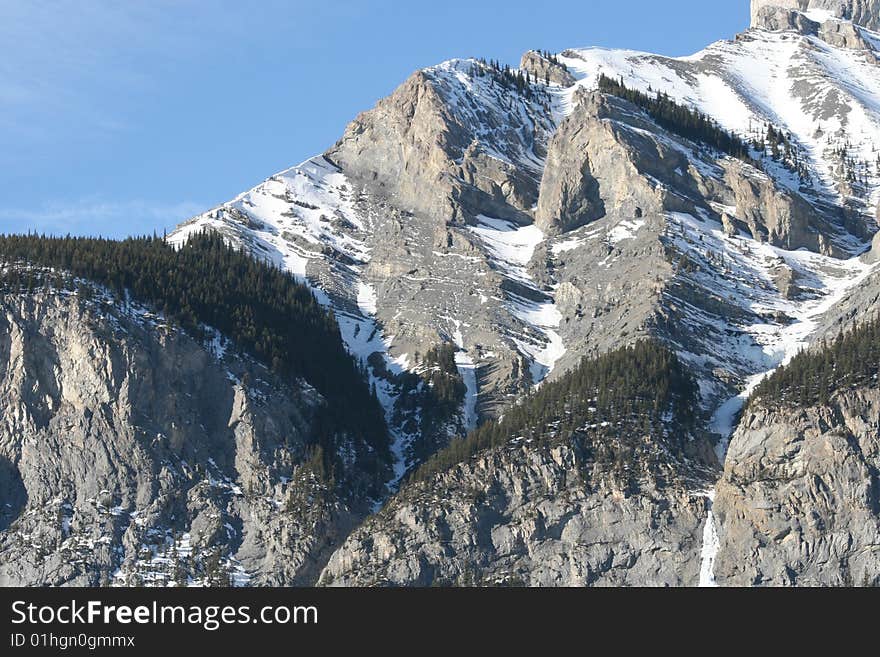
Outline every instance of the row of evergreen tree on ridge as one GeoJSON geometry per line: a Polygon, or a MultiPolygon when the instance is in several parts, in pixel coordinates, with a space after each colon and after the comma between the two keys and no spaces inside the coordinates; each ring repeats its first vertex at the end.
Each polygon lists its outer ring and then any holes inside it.
{"type": "MultiPolygon", "coordinates": [[[[537,92],[546,95],[546,89],[536,89],[534,85],[540,82],[537,75],[533,76],[530,72],[512,68],[508,65],[503,65],[494,60],[486,61],[483,57],[477,60],[479,66],[473,65],[470,70],[471,75],[477,77],[489,75],[501,86],[508,89],[514,89],[527,98],[532,98],[537,92]]],[[[544,83],[546,87],[550,85],[549,71],[545,76],[544,83]]]]}
{"type": "Polygon", "coordinates": [[[713,120],[700,112],[675,102],[664,92],[659,92],[654,96],[625,86],[622,79],[615,79],[600,73],[598,84],[599,91],[629,101],[642,109],[663,128],[692,141],[700,142],[739,159],[756,164],[751,156],[749,145],[737,136],[723,129],[713,120]]]}
{"type": "MultiPolygon", "coordinates": [[[[302,377],[328,400],[325,411],[318,414],[312,436],[326,459],[329,472],[335,467],[336,442],[343,433],[365,444],[364,454],[370,454],[367,468],[375,477],[373,493],[378,494],[387,476],[391,460],[388,433],[382,408],[367,383],[364,367],[346,351],[334,314],[321,306],[309,289],[278,268],[231,247],[216,233],[194,234],[183,247],[175,248],[159,237],[131,238],[119,241],[97,238],[24,235],[0,236],[0,263],[50,267],[104,286],[122,299],[131,298],[160,312],[198,339],[205,339],[204,324],[214,328],[283,378],[302,377]]],[[[57,284],[62,278],[56,273],[47,281],[26,268],[1,265],[0,285],[7,290],[33,289],[38,284],[57,284]]],[[[76,285],[85,294],[89,294],[88,286],[76,285]]]]}
{"type": "Polygon", "coordinates": [[[749,406],[792,407],[802,408],[818,404],[827,404],[835,393],[843,389],[867,385],[876,386],[880,375],[880,318],[874,318],[837,335],[832,341],[825,340],[815,348],[799,352],[787,365],[781,366],[756,387],[749,399],[749,406]]]}
{"type": "Polygon", "coordinates": [[[617,461],[621,467],[628,467],[627,459],[620,458],[625,451],[628,455],[634,446],[630,444],[646,433],[662,432],[665,423],[673,419],[679,429],[676,440],[684,440],[689,430],[695,427],[698,391],[694,381],[673,351],[655,340],[642,340],[633,345],[592,358],[583,358],[580,364],[560,378],[542,385],[540,389],[505,411],[501,419],[484,423],[463,439],[455,440],[424,463],[411,477],[411,481],[423,481],[468,460],[482,452],[508,444],[516,438],[540,442],[567,440],[587,430],[606,436],[597,443],[604,459],[617,461]]]}
{"type": "Polygon", "coordinates": [[[754,157],[753,152],[764,158],[769,150],[771,159],[798,175],[802,184],[811,184],[809,168],[799,148],[794,144],[788,134],[768,123],[764,132],[757,133],[748,140],[743,139],[735,134],[720,127],[716,121],[699,111],[673,101],[665,92],[657,91],[655,95],[626,87],[622,78],[615,79],[600,73],[597,87],[601,92],[621,98],[638,106],[662,127],[684,138],[702,143],[763,170],[763,163],[754,157]]]}

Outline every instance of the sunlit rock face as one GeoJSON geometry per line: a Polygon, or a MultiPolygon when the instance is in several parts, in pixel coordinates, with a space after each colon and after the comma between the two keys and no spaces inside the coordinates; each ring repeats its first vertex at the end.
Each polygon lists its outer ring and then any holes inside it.
{"type": "Polygon", "coordinates": [[[873,29],[880,27],[880,2],[876,0],[752,0],[751,7],[751,26],[755,28],[778,29],[780,10],[804,12],[809,12],[814,20],[823,20],[827,18],[836,18],[850,21],[861,26],[873,29]]]}

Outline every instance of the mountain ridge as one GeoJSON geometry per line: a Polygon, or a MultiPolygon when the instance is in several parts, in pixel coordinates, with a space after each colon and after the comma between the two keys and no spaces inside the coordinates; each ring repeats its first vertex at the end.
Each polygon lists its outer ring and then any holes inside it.
{"type": "Polygon", "coordinates": [[[753,28],[685,58],[601,48],[525,52],[518,69],[479,59],[456,59],[417,71],[385,99],[356,117],[329,149],[180,226],[167,237],[176,250],[207,231],[304,283],[339,327],[339,335],[384,411],[393,462],[382,500],[328,498],[327,513],[310,526],[248,525],[243,536],[255,581],[361,585],[593,585],[834,584],[871,579],[874,561],[839,548],[848,542],[870,545],[871,531],[846,533],[846,520],[877,513],[863,475],[874,476],[877,446],[870,439],[871,392],[842,391],[836,409],[767,412],[745,405],[752,392],[778,367],[870,316],[880,304],[880,210],[880,38],[873,1],[752,2],[753,28]],[[624,404],[613,388],[640,384],[632,352],[670,354],[658,387],[689,401],[687,429],[675,409],[624,404]],[[261,562],[269,530],[297,543],[292,561],[275,542],[261,562]],[[836,446],[843,431],[859,444],[844,458],[818,458],[836,446]],[[593,398],[571,382],[587,372],[608,387],[593,398]],[[559,417],[517,418],[544,399],[559,417]],[[810,519],[813,511],[836,530],[828,540],[810,519]],[[823,564],[798,555],[817,546],[823,564]],[[608,377],[609,362],[630,368],[608,377]],[[763,478],[765,447],[774,457],[763,478]],[[612,420],[584,420],[599,410],[612,420]]]}
{"type": "Polygon", "coordinates": [[[766,27],[769,17],[781,10],[799,14],[815,22],[821,22],[834,19],[851,22],[857,25],[875,30],[880,28],[880,4],[875,0],[751,0],[751,27],[766,27]]]}
{"type": "MultiPolygon", "coordinates": [[[[811,145],[812,151],[816,152],[820,171],[823,167],[826,172],[819,189],[807,200],[814,209],[818,209],[829,218],[829,225],[816,234],[822,239],[826,239],[829,234],[832,238],[831,243],[827,242],[809,247],[818,250],[823,250],[839,255],[846,253],[857,253],[865,248],[864,237],[873,233],[876,226],[872,214],[868,209],[874,202],[877,192],[877,181],[872,171],[869,182],[854,195],[848,193],[851,189],[838,189],[834,186],[843,184],[835,178],[833,163],[828,162],[824,155],[824,151],[820,153],[818,147],[811,145]],[[855,230],[857,234],[851,236],[847,235],[849,227],[855,230]]],[[[575,84],[570,86],[552,85],[546,88],[545,95],[549,95],[553,102],[549,103],[552,111],[547,115],[554,123],[562,119],[575,103],[575,96],[579,94],[578,89],[582,87],[589,88],[596,85],[598,72],[611,73],[613,65],[621,69],[627,60],[633,63],[643,63],[642,68],[649,71],[655,70],[658,65],[666,66],[671,73],[675,74],[676,78],[667,77],[671,80],[677,79],[681,80],[692,79],[694,75],[681,67],[687,67],[698,70],[704,65],[703,60],[719,61],[719,54],[714,53],[720,49],[735,52],[746,49],[745,55],[749,55],[749,46],[741,41],[724,43],[712,47],[702,55],[674,60],[646,55],[628,55],[624,53],[617,55],[624,57],[624,62],[616,63],[612,60],[604,59],[603,51],[599,50],[585,51],[566,51],[557,58],[557,63],[552,66],[563,67],[573,79],[578,78],[575,84]],[[676,71],[680,71],[684,78],[680,77],[676,71]],[[566,58],[566,54],[574,56],[566,58]],[[571,75],[571,71],[575,71],[575,75],[571,75]]],[[[402,102],[409,107],[419,107],[419,103],[413,104],[412,98],[427,98],[432,99],[429,104],[433,103],[434,111],[442,114],[444,110],[438,109],[438,98],[442,96],[443,90],[452,95],[449,89],[456,89],[455,84],[462,85],[466,92],[472,82],[468,74],[481,64],[475,61],[467,62],[458,60],[442,66],[438,69],[428,69],[432,73],[418,74],[399,91],[404,95],[408,94],[410,99],[402,102]],[[427,78],[431,75],[449,74],[449,79],[444,78],[439,91],[435,93],[429,90],[434,88],[427,78]],[[418,90],[425,88],[425,93],[418,90]]],[[[489,202],[498,214],[504,215],[500,219],[512,221],[515,225],[523,223],[523,212],[531,209],[530,204],[535,202],[534,182],[528,183],[528,174],[525,179],[516,177],[510,178],[511,174],[509,168],[507,172],[497,170],[492,175],[501,176],[502,185],[493,189],[493,197],[497,200],[489,202]],[[499,212],[497,206],[499,202],[509,210],[505,212],[499,212]],[[504,196],[505,185],[510,198],[514,199],[512,204],[507,202],[508,197],[504,196]],[[533,190],[527,193],[523,192],[523,184],[533,190]]],[[[466,217],[457,216],[458,208],[463,208],[467,214],[468,196],[461,191],[448,192],[448,190],[439,194],[437,202],[431,201],[431,205],[421,208],[431,214],[444,203],[443,198],[449,198],[453,199],[447,209],[440,209],[439,216],[446,216],[445,223],[451,223],[455,228],[456,222],[463,221],[466,227],[469,222],[479,221],[471,211],[466,217]],[[455,200],[465,198],[461,203],[455,200]]],[[[473,249],[473,242],[466,244],[461,243],[462,234],[458,231],[445,231],[446,226],[441,226],[438,222],[431,230],[429,237],[434,246],[448,247],[450,241],[455,246],[461,245],[463,252],[461,256],[457,254],[451,257],[462,258],[474,257],[467,253],[473,249]],[[444,239],[448,244],[442,244],[444,239]]],[[[502,270],[506,268],[506,272],[502,271],[506,276],[507,282],[501,281],[503,285],[515,287],[520,293],[524,291],[524,295],[518,294],[519,299],[533,297],[540,307],[542,297],[547,298],[541,290],[536,291],[532,286],[528,285],[524,288],[520,287],[523,281],[523,276],[509,276],[510,264],[501,260],[502,270]]],[[[790,37],[783,34],[777,36],[768,36],[766,40],[773,49],[783,50],[786,54],[801,43],[809,45],[815,43],[812,37],[790,37]],[[791,39],[795,39],[793,43],[788,43],[791,39]]],[[[791,181],[790,174],[772,161],[771,174],[775,184],[784,189],[789,189],[796,194],[800,185],[791,181]]],[[[436,335],[441,339],[455,336],[457,329],[454,322],[463,322],[462,318],[456,318],[452,312],[443,314],[452,318],[445,326],[437,326],[439,322],[435,319],[428,323],[436,325],[436,335]]],[[[730,125],[734,122],[728,117],[723,116],[717,117],[722,126],[729,128],[740,134],[748,134],[747,129],[743,129],[743,125],[751,122],[756,125],[760,124],[759,114],[755,114],[751,119],[739,119],[739,125],[730,125]]],[[[459,180],[479,179],[486,168],[477,157],[473,164],[462,166],[463,175],[459,176],[459,180]],[[468,170],[481,171],[481,175],[475,178],[468,178],[468,170]]],[[[497,255],[497,245],[501,243],[508,252],[514,251],[518,248],[503,244],[505,239],[522,240],[514,235],[505,236],[503,230],[499,233],[484,233],[483,235],[489,237],[497,255]]],[[[543,142],[540,140],[532,144],[534,157],[526,157],[525,173],[534,172],[535,158],[540,162],[540,157],[543,153],[543,142]]],[[[550,225],[548,215],[552,213],[552,209],[542,209],[541,201],[538,201],[537,224],[545,232],[550,225]]],[[[624,81],[632,84],[634,88],[651,89],[651,84],[645,76],[628,78],[624,74],[624,81]]],[[[404,212],[418,211],[418,205],[409,201],[413,195],[406,191],[403,195],[405,208],[404,212]]],[[[524,356],[535,364],[535,353],[527,349],[516,349],[515,358],[524,356]]],[[[393,341],[390,347],[395,358],[402,358],[409,350],[402,345],[397,349],[393,341]]],[[[533,52],[527,54],[524,59],[532,62],[532,66],[537,66],[534,61],[545,61],[551,64],[540,55],[533,52]]],[[[737,214],[747,215],[751,211],[741,206],[738,213],[734,211],[727,214],[731,224],[738,225],[732,218],[737,214]]],[[[455,147],[458,151],[458,158],[469,158],[473,156],[465,154],[463,139],[459,134],[458,138],[462,143],[455,147]]],[[[505,162],[510,166],[511,158],[494,153],[491,160],[495,162],[505,162]]],[[[359,118],[350,129],[353,133],[358,133],[363,130],[363,118],[359,118]]],[[[341,149],[345,150],[344,144],[348,138],[344,138],[341,142],[330,151],[332,161],[334,152],[337,156],[341,149]]],[[[552,324],[535,325],[533,330],[537,329],[538,333],[543,332],[548,336],[547,329],[552,328],[552,324]]],[[[402,326],[395,326],[394,335],[397,342],[404,342],[399,337],[406,328],[402,326]]],[[[406,254],[400,254],[399,257],[386,257],[386,261],[396,262],[408,260],[406,254]]],[[[566,242],[561,245],[562,253],[569,253],[567,247],[574,242],[566,242]]],[[[523,141],[515,140],[504,142],[512,145],[519,144],[518,148],[522,149],[523,141]]],[[[547,307],[546,313],[550,318],[557,313],[553,311],[553,305],[547,307]]],[[[457,183],[453,184],[455,176],[449,177],[449,174],[442,174],[440,179],[452,180],[453,188],[457,183]]],[[[379,181],[380,195],[387,196],[387,190],[384,190],[384,184],[379,181]]],[[[516,253],[513,257],[521,262],[524,256],[529,256],[527,251],[520,255],[516,253]]],[[[725,94],[731,93],[731,87],[725,83],[721,86],[725,94]]],[[[456,130],[445,132],[445,139],[455,137],[456,130]]],[[[540,79],[540,66],[533,71],[535,79],[540,79]]],[[[675,86],[671,85],[667,92],[672,92],[674,99],[677,95],[675,86]]],[[[399,187],[401,183],[397,183],[398,188],[390,194],[397,194],[397,201],[400,202],[399,187]]],[[[542,241],[536,244],[537,251],[542,253],[541,247],[547,243],[542,241]]],[[[706,110],[707,101],[696,105],[700,109],[706,110]]],[[[717,70],[717,64],[710,64],[707,70],[712,71],[717,70]]],[[[468,147],[474,153],[474,144],[480,144],[478,136],[475,142],[468,147]]],[[[760,224],[752,223],[750,230],[760,229],[760,224]]],[[[430,144],[432,139],[420,139],[419,143],[430,144]]],[[[523,367],[512,363],[513,369],[522,371],[523,367]]],[[[374,178],[376,174],[369,170],[366,177],[374,178]]],[[[380,274],[388,274],[393,272],[383,268],[380,274]]],[[[637,71],[641,69],[630,65],[630,71],[637,71]]],[[[377,166],[375,158],[371,158],[373,167],[377,166]]],[[[876,122],[876,114],[873,114],[872,125],[876,122]]],[[[382,143],[378,139],[372,138],[373,143],[382,143]]],[[[395,306],[399,311],[401,306],[398,302],[395,306]]],[[[488,263],[492,266],[491,252],[488,263]]],[[[498,121],[493,119],[490,123],[494,125],[498,121]]],[[[425,336],[421,336],[417,341],[423,341],[425,336]]],[[[747,201],[745,196],[742,202],[743,206],[747,201]]],[[[530,261],[531,257],[525,257],[525,261],[530,261]]],[[[482,299],[490,295],[481,294],[482,299]]],[[[453,102],[453,108],[460,105],[453,102]]],[[[451,157],[453,164],[457,157],[451,157]]],[[[394,175],[389,175],[389,179],[397,177],[394,175]]],[[[805,135],[803,141],[809,141],[805,135]]],[[[871,147],[865,144],[865,150],[871,147]]],[[[555,316],[550,322],[556,322],[555,316]]],[[[379,112],[388,111],[380,108],[379,112]]],[[[493,84],[491,76],[489,84],[493,84]]],[[[529,104],[524,98],[523,103],[529,104]]],[[[211,221],[203,222],[210,225],[211,221]]],[[[570,80],[564,80],[569,85],[570,80]]],[[[200,224],[198,218],[195,224],[200,224]]],[[[377,125],[384,123],[380,120],[377,125]]],[[[524,162],[521,157],[519,163],[524,162]]],[[[489,167],[496,166],[490,163],[489,167]]],[[[399,272],[394,273],[400,277],[399,272]]],[[[303,267],[298,265],[303,272],[303,267]]],[[[397,138],[389,140],[393,142],[397,138]]],[[[774,111],[774,115],[779,113],[774,111]]],[[[345,157],[355,157],[351,155],[345,157]]],[[[477,192],[483,194],[486,192],[477,192]]]]}

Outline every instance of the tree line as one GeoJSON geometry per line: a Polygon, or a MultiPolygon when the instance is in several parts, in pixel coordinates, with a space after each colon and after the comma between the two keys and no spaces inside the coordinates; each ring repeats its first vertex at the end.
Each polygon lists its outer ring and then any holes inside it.
{"type": "Polygon", "coordinates": [[[440,345],[431,347],[424,355],[416,354],[417,370],[412,372],[404,372],[397,377],[400,391],[398,406],[400,410],[418,411],[419,416],[418,438],[413,442],[412,447],[415,458],[423,461],[448,444],[449,435],[445,428],[446,424],[461,410],[466,394],[466,386],[455,362],[456,347],[451,343],[445,342],[440,345]]]}
{"type": "Polygon", "coordinates": [[[876,386],[880,370],[880,319],[875,318],[837,335],[832,341],[823,340],[816,349],[801,351],[786,365],[780,367],[756,387],[749,399],[749,405],[760,403],[766,406],[802,407],[828,403],[832,395],[839,390],[867,385],[876,386]]]}
{"type": "MultiPolygon", "coordinates": [[[[515,90],[524,97],[531,99],[537,94],[546,96],[546,90],[534,87],[541,81],[536,76],[532,76],[530,72],[512,68],[495,60],[486,61],[483,57],[477,60],[479,65],[473,65],[470,70],[471,75],[475,77],[489,76],[498,85],[505,89],[515,90]]],[[[547,87],[550,83],[549,74],[546,74],[544,82],[547,87]]]]}
{"type": "Polygon", "coordinates": [[[363,366],[346,351],[333,313],[323,308],[308,288],[277,267],[229,246],[218,234],[206,233],[194,235],[178,250],[157,236],[115,240],[80,237],[46,237],[34,235],[0,236],[0,282],[6,290],[33,290],[37,284],[69,287],[90,295],[88,284],[62,276],[61,271],[97,284],[117,295],[122,303],[129,298],[155,309],[199,340],[206,339],[205,324],[219,331],[243,351],[260,361],[286,379],[303,378],[328,401],[324,412],[319,413],[313,436],[332,468],[338,440],[343,433],[364,444],[364,454],[369,454],[367,468],[376,474],[377,491],[391,462],[388,434],[382,408],[370,389],[363,366]],[[38,282],[35,272],[15,264],[56,269],[38,282]]]}
{"type": "Polygon", "coordinates": [[[463,439],[456,440],[432,457],[413,474],[412,480],[421,481],[463,462],[484,451],[505,445],[516,439],[541,442],[576,439],[587,440],[596,459],[615,462],[621,470],[626,468],[635,445],[627,443],[646,433],[664,432],[664,423],[672,420],[680,428],[679,439],[683,440],[696,421],[697,387],[673,351],[654,340],[644,340],[633,345],[593,358],[584,358],[578,367],[556,380],[544,384],[539,390],[504,412],[501,420],[485,423],[463,439]]]}
{"type": "Polygon", "coordinates": [[[675,102],[664,92],[658,91],[655,96],[626,87],[622,79],[616,79],[600,74],[598,88],[601,92],[619,97],[636,105],[645,111],[661,127],[689,140],[703,143],[722,152],[757,166],[751,155],[749,145],[737,136],[723,129],[713,120],[700,112],[675,102]]]}

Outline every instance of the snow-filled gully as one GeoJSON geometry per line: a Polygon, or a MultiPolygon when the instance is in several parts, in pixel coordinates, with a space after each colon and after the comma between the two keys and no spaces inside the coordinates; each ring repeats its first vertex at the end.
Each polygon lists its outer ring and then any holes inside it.
{"type": "MultiPolygon", "coordinates": [[[[510,336],[519,350],[531,360],[530,370],[533,383],[539,384],[546,378],[567,350],[557,330],[561,324],[562,316],[551,297],[538,303],[509,293],[506,305],[510,313],[538,335],[526,335],[510,336]]],[[[546,240],[544,234],[536,225],[518,226],[506,221],[480,215],[478,225],[470,229],[485,247],[488,255],[506,277],[538,292],[528,268],[537,246],[546,240]]]]}
{"type": "MultiPolygon", "coordinates": [[[[740,393],[721,404],[712,417],[711,429],[721,437],[715,451],[723,468],[731,437],[736,427],[737,418],[749,396],[760,383],[780,366],[786,364],[800,351],[808,346],[822,316],[844,298],[848,292],[865,280],[877,267],[866,263],[859,257],[841,261],[801,251],[787,253],[790,257],[802,260],[804,265],[816,267],[815,273],[822,283],[819,298],[801,302],[788,302],[784,310],[794,321],[768,334],[766,325],[753,327],[753,334],[760,337],[765,353],[770,357],[771,367],[748,378],[745,386],[740,393]]],[[[720,546],[720,539],[713,508],[716,492],[714,487],[705,493],[707,511],[700,554],[701,562],[699,587],[717,587],[714,570],[715,562],[720,546]]]]}

